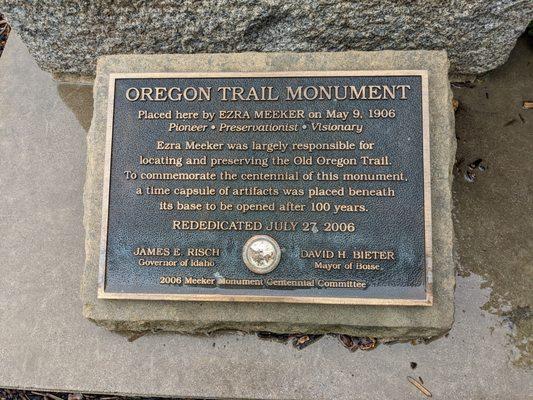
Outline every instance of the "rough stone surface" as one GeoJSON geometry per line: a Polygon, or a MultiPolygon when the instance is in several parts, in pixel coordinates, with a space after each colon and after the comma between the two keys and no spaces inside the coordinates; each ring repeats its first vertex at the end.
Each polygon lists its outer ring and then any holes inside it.
{"type": "Polygon", "coordinates": [[[462,0],[445,2],[418,0],[408,2],[391,0],[384,1],[364,0],[355,2],[302,0],[205,0],[201,1],[149,0],[132,2],[128,0],[59,1],[55,0],[28,1],[24,0],[0,0],[0,10],[4,11],[20,34],[41,67],[45,70],[63,76],[67,74],[92,76],[95,72],[96,58],[101,55],[125,53],[206,53],[257,51],[295,51],[299,52],[365,50],[405,50],[410,49],[447,50],[451,63],[451,72],[455,74],[475,74],[485,72],[504,63],[516,40],[533,17],[533,2],[526,0],[462,0]]]}
{"type": "Polygon", "coordinates": [[[314,333],[340,332],[360,336],[385,337],[428,337],[442,334],[450,328],[453,318],[454,264],[452,258],[453,231],[451,217],[451,172],[455,151],[455,142],[451,96],[447,75],[448,61],[444,51],[416,51],[404,52],[384,51],[379,53],[367,52],[321,53],[261,53],[186,55],[138,55],[106,56],[99,59],[94,89],[94,114],[88,138],[88,165],[85,189],[86,266],[83,289],[84,316],[111,330],[168,330],[192,333],[230,329],[246,331],[299,332],[314,333]],[[261,71],[306,70],[324,70],[411,69],[427,69],[429,76],[429,90],[433,227],[434,305],[430,307],[400,307],[255,303],[175,302],[153,301],[107,300],[97,299],[97,276],[100,240],[101,212],[109,74],[115,72],[234,71],[261,71]]]}

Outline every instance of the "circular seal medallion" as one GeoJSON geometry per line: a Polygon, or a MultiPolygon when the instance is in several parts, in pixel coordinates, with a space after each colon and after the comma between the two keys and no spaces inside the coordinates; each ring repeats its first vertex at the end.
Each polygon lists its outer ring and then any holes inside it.
{"type": "Polygon", "coordinates": [[[243,247],[243,260],[247,267],[253,272],[259,274],[266,274],[274,270],[280,262],[281,256],[281,251],[279,245],[272,237],[265,235],[257,235],[250,238],[243,247]]]}

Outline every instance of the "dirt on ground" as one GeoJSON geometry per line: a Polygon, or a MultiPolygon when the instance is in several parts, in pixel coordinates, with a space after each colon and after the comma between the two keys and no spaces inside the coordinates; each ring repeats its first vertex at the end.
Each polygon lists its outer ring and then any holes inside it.
{"type": "MultiPolygon", "coordinates": [[[[22,390],[0,389],[0,400],[142,400],[163,400],[163,398],[155,397],[129,397],[105,395],[93,395],[77,393],[38,392],[38,391],[22,390]]],[[[173,398],[177,400],[188,400],[190,399],[179,398],[173,398]]],[[[209,400],[207,399],[196,399],[199,400],[209,400]]],[[[170,399],[166,398],[164,399],[168,400],[170,399]]]]}
{"type": "Polygon", "coordinates": [[[487,279],[485,285],[492,289],[491,297],[484,309],[503,317],[514,333],[512,339],[518,350],[513,360],[520,365],[532,365],[533,361],[531,349],[533,332],[532,302],[533,298],[533,109],[526,108],[528,102],[533,100],[533,37],[525,35],[520,38],[507,63],[501,67],[471,82],[452,85],[455,99],[459,102],[456,114],[456,135],[458,143],[453,190],[454,194],[454,221],[457,244],[458,272],[463,276],[474,273],[487,279]]]}

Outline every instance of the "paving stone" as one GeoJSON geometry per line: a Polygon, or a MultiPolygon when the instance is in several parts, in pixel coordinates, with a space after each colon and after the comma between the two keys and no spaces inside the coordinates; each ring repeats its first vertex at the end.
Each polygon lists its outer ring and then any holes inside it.
{"type": "Polygon", "coordinates": [[[397,338],[430,337],[445,333],[451,326],[453,319],[454,266],[452,253],[453,231],[451,216],[451,173],[455,152],[454,120],[448,78],[448,61],[444,51],[418,51],[400,52],[385,51],[381,52],[307,53],[270,53],[175,55],[126,55],[102,57],[99,61],[94,88],[95,110],[88,138],[88,165],[85,189],[86,266],[83,290],[84,316],[111,330],[160,330],[193,333],[232,329],[247,331],[326,333],[335,332],[361,336],[397,338]],[[360,70],[400,69],[426,69],[429,75],[429,88],[433,256],[433,282],[434,304],[430,307],[395,306],[391,307],[373,306],[261,303],[170,302],[160,301],[112,300],[96,299],[100,245],[102,192],[104,168],[104,151],[108,97],[108,81],[110,73],[208,71],[360,70]]]}

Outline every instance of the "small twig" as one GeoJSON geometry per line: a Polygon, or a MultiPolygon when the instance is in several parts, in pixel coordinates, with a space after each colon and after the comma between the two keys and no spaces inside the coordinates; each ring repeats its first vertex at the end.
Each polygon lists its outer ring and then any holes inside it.
{"type": "Polygon", "coordinates": [[[509,126],[513,124],[517,121],[514,117],[513,119],[510,120],[503,125],[505,127],[509,126]]]}
{"type": "Polygon", "coordinates": [[[33,394],[38,395],[43,397],[46,398],[48,397],[55,400],[63,400],[62,398],[49,393],[44,393],[33,391],[30,392],[33,394]]]}
{"type": "Polygon", "coordinates": [[[523,108],[526,109],[533,109],[533,101],[524,101],[523,104],[523,108]]]}
{"type": "Polygon", "coordinates": [[[452,87],[457,88],[473,88],[476,86],[471,82],[452,82],[451,85],[452,87]]]}
{"type": "Polygon", "coordinates": [[[413,385],[422,393],[426,396],[428,397],[432,397],[432,396],[431,392],[427,389],[417,380],[416,379],[409,376],[407,378],[409,382],[413,385]]]}

